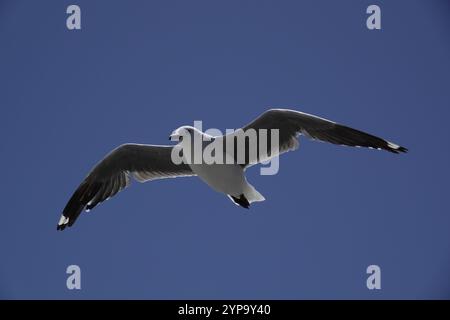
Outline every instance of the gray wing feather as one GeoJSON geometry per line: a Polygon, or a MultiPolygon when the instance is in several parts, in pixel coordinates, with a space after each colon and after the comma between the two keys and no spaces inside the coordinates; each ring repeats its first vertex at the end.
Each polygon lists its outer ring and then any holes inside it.
{"type": "MultiPolygon", "coordinates": [[[[297,136],[303,135],[312,139],[324,141],[334,144],[340,145],[364,147],[388,151],[394,153],[407,152],[407,149],[388,141],[370,134],[336,123],[332,121],[309,114],[293,110],[283,109],[270,109],[261,115],[249,124],[242,128],[244,132],[249,129],[265,129],[269,130],[274,129],[279,129],[279,154],[298,148],[297,136]]],[[[254,164],[267,159],[249,159],[248,154],[246,160],[246,165],[254,164]]],[[[269,140],[269,147],[271,143],[270,138],[270,134],[268,134],[269,140]]],[[[248,143],[245,148],[248,150],[248,143]]],[[[275,153],[270,156],[275,156],[275,153]]]]}
{"type": "Polygon", "coordinates": [[[63,211],[63,217],[67,218],[69,222],[62,224],[58,224],[57,230],[63,230],[67,225],[71,227],[83,209],[90,210],[103,201],[112,197],[125,188],[130,184],[130,177],[133,177],[140,182],[166,178],[171,178],[183,176],[191,176],[195,175],[187,164],[183,164],[177,165],[172,162],[171,157],[173,146],[162,146],[131,144],[125,144],[113,150],[93,168],[76,190],[68,202],[63,211]]]}

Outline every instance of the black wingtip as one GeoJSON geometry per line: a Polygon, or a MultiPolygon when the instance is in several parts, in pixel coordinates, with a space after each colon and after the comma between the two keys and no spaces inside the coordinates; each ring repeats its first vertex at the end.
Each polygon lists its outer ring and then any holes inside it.
{"type": "Polygon", "coordinates": [[[61,218],[58,224],[57,225],[57,231],[63,231],[66,227],[70,227],[71,225],[67,222],[71,222],[66,220],[69,219],[63,214],[61,217],[61,218]]]}
{"type": "Polygon", "coordinates": [[[390,147],[386,150],[396,154],[405,153],[409,152],[408,151],[408,149],[404,147],[400,146],[395,148],[393,148],[389,146],[390,147]]]}
{"type": "Polygon", "coordinates": [[[399,146],[401,147],[397,149],[399,152],[407,153],[409,150],[407,148],[399,146]]]}

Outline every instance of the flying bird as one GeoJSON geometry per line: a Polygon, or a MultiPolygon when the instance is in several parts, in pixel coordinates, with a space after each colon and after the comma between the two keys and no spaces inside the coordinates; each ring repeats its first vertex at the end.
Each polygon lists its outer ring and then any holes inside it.
{"type": "MultiPolygon", "coordinates": [[[[364,147],[386,151],[397,154],[408,152],[406,148],[375,136],[313,115],[293,110],[283,109],[270,109],[242,128],[233,133],[215,137],[210,136],[191,126],[183,126],[173,131],[169,138],[173,141],[181,141],[176,145],[160,145],[126,144],[120,146],[113,150],[92,169],[76,190],[64,208],[56,229],[62,230],[73,225],[83,210],[89,211],[102,202],[112,197],[129,185],[131,177],[140,182],[167,178],[197,176],[213,189],[228,196],[235,204],[248,209],[251,203],[266,200],[245,178],[245,170],[253,165],[298,148],[298,136],[302,135],[310,138],[335,144],[356,147],[364,147]],[[228,160],[231,156],[234,161],[222,164],[218,163],[209,164],[185,161],[178,164],[173,161],[173,155],[174,149],[183,144],[185,134],[202,139],[202,149],[206,148],[209,144],[215,141],[225,144],[229,141],[238,139],[236,132],[246,133],[250,130],[258,131],[262,129],[271,130],[278,130],[278,148],[274,151],[269,147],[275,144],[270,135],[267,140],[269,151],[264,159],[257,153],[251,152],[251,148],[255,146],[254,142],[246,138],[243,145],[244,149],[244,155],[239,162],[237,158],[238,151],[235,143],[233,152],[225,148],[224,153],[228,160]]],[[[261,136],[257,136],[256,144],[258,147],[261,136]]],[[[187,156],[181,152],[181,156],[186,160],[187,156]]]]}

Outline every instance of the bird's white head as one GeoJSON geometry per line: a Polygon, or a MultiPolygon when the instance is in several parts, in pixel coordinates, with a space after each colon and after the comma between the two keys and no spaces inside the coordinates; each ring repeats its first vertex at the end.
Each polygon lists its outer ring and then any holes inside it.
{"type": "Polygon", "coordinates": [[[202,136],[203,134],[201,131],[194,127],[190,126],[181,126],[172,132],[170,136],[169,135],[169,140],[174,141],[181,141],[187,136],[189,136],[192,140],[196,134],[197,135],[202,136]]]}

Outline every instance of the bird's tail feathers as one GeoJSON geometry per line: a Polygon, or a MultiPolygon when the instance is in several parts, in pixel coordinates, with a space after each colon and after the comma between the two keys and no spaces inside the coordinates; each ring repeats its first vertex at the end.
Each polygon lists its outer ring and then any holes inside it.
{"type": "Polygon", "coordinates": [[[264,196],[257,191],[252,185],[248,184],[247,188],[245,189],[244,194],[245,198],[247,199],[249,203],[256,202],[264,201],[265,200],[264,196]]]}

